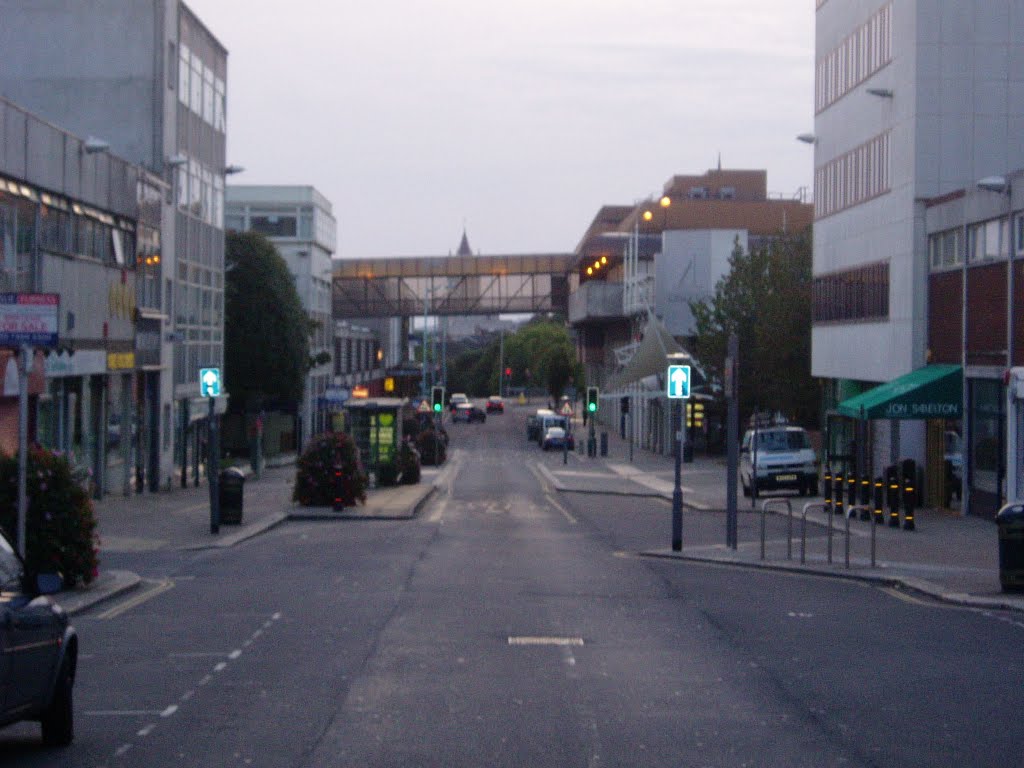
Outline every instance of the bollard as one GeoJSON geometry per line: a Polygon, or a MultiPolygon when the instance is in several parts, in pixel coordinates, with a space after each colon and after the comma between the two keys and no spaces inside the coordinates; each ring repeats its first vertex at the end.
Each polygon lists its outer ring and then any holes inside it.
{"type": "Polygon", "coordinates": [[[830,515],[832,514],[832,475],[830,467],[826,464],[823,477],[823,490],[825,510],[825,514],[830,515]]]}
{"type": "Polygon", "coordinates": [[[896,466],[892,465],[886,469],[887,500],[887,504],[889,511],[889,527],[898,528],[900,524],[899,505],[900,507],[900,495],[901,491],[898,470],[896,466]]]}
{"type": "Polygon", "coordinates": [[[333,511],[342,511],[344,508],[343,468],[341,464],[335,464],[333,468],[335,494],[333,504],[333,511]]]}
{"type": "Polygon", "coordinates": [[[846,516],[848,517],[854,514],[854,508],[857,504],[857,488],[858,484],[855,471],[851,470],[847,476],[847,487],[846,491],[847,497],[847,503],[846,516]]]}
{"type": "Polygon", "coordinates": [[[903,465],[903,498],[904,518],[903,529],[910,531],[915,530],[914,512],[917,500],[916,485],[916,463],[911,460],[906,460],[903,465]]]}
{"type": "Polygon", "coordinates": [[[861,507],[860,514],[860,521],[871,521],[871,480],[867,475],[861,477],[860,486],[860,498],[859,503],[861,507]]]}
{"type": "Polygon", "coordinates": [[[874,523],[878,525],[882,524],[884,520],[884,480],[880,477],[876,477],[874,483],[874,523]]]}
{"type": "Polygon", "coordinates": [[[833,513],[837,515],[843,514],[843,492],[845,485],[844,475],[841,472],[833,476],[833,513]]]}

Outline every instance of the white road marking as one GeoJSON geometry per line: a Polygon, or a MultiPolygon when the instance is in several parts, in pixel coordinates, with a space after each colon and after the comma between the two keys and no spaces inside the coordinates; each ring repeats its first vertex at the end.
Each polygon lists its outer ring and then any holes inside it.
{"type": "Polygon", "coordinates": [[[534,636],[508,636],[508,645],[513,646],[553,646],[557,647],[574,646],[582,646],[585,644],[583,638],[579,637],[534,636]]]}
{"type": "Polygon", "coordinates": [[[115,757],[120,757],[127,753],[133,746],[130,744],[122,744],[115,752],[115,757]]]}
{"type": "Polygon", "coordinates": [[[185,702],[191,699],[195,694],[194,690],[187,691],[181,696],[180,701],[185,702]]]}
{"type": "Polygon", "coordinates": [[[442,519],[447,509],[448,499],[447,497],[442,497],[434,506],[434,508],[427,518],[427,522],[434,523],[442,522],[442,519]]]}
{"type": "Polygon", "coordinates": [[[160,714],[161,718],[166,718],[171,716],[175,714],[178,710],[178,705],[170,705],[164,710],[160,714]]]}
{"type": "Polygon", "coordinates": [[[214,668],[214,672],[218,673],[222,671],[227,667],[227,663],[225,662],[219,662],[214,668]]]}
{"type": "Polygon", "coordinates": [[[154,724],[150,724],[145,727],[137,732],[137,736],[142,737],[146,737],[155,729],[156,725],[154,724]]]}
{"type": "Polygon", "coordinates": [[[230,653],[228,657],[230,660],[234,660],[238,658],[242,655],[242,651],[237,649],[230,653]]]}
{"type": "Polygon", "coordinates": [[[546,495],[545,498],[551,506],[555,507],[567,519],[570,524],[574,525],[578,522],[576,518],[566,510],[550,495],[546,495]]]}
{"type": "Polygon", "coordinates": [[[82,713],[86,716],[111,717],[148,717],[160,715],[160,711],[152,710],[93,710],[82,713]]]}

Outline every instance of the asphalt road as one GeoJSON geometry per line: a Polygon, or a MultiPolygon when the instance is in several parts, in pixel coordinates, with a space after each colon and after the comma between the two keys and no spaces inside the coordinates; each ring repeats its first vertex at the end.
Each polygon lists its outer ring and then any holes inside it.
{"type": "MultiPolygon", "coordinates": [[[[513,410],[485,424],[451,425],[452,480],[413,521],[292,522],[230,550],[121,556],[118,563],[148,577],[143,590],[76,618],[83,650],[76,693],[77,736],[71,749],[42,749],[36,726],[22,725],[0,731],[0,765],[37,766],[512,766],[1009,766],[1023,763],[1024,727],[1014,715],[1024,709],[1024,619],[946,607],[857,583],[657,560],[636,553],[669,543],[669,506],[659,500],[554,493],[535,463],[561,466],[562,458],[524,442],[523,413],[513,410]]],[[[719,537],[720,518],[689,514],[686,534],[719,537]]]]}

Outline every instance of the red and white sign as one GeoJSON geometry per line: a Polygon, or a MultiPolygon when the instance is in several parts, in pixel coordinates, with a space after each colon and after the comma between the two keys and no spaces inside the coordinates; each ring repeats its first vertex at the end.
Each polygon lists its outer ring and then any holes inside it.
{"type": "Polygon", "coordinates": [[[24,345],[36,347],[55,347],[58,343],[60,295],[53,293],[40,294],[22,293],[0,293],[0,346],[13,347],[24,345]]]}

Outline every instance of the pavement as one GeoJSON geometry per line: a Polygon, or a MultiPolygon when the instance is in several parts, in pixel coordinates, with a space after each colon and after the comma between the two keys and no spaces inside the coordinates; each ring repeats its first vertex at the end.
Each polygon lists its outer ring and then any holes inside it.
{"type": "MultiPolygon", "coordinates": [[[[740,542],[736,549],[725,547],[725,462],[720,457],[699,457],[683,467],[684,533],[682,550],[658,549],[640,553],[648,557],[790,571],[865,581],[911,591],[957,605],[1024,612],[1024,594],[1004,593],[1000,588],[997,528],[993,522],[936,509],[918,510],[914,532],[826,514],[820,505],[804,510],[807,499],[772,496],[766,514],[762,515],[764,498],[753,509],[750,500],[739,497],[740,542]],[[761,529],[765,530],[762,556],[761,529]]],[[[368,490],[367,504],[337,512],[327,508],[303,508],[291,501],[294,455],[269,464],[259,479],[246,467],[243,521],[238,525],[221,525],[218,534],[211,533],[207,484],[134,495],[110,495],[95,502],[100,539],[101,575],[90,585],[61,593],[56,600],[72,615],[138,587],[143,580],[133,572],[102,569],[103,553],[209,549],[235,546],[288,520],[401,520],[414,518],[436,488],[448,484],[460,461],[456,450],[442,468],[424,467],[420,484],[368,490]]],[[[674,485],[674,459],[630,446],[608,429],[608,454],[592,458],[575,453],[570,462],[543,461],[540,468],[554,488],[563,493],[599,493],[633,497],[653,497],[671,501],[674,485]]]]}

